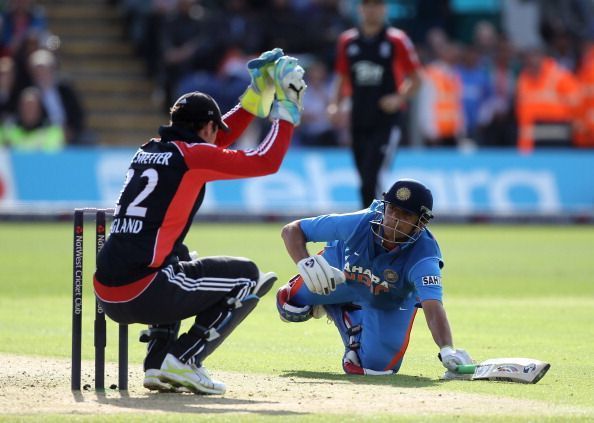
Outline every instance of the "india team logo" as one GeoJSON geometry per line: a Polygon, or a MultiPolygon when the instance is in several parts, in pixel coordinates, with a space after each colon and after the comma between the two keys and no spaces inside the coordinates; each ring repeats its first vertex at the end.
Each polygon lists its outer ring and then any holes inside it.
{"type": "Polygon", "coordinates": [[[398,189],[396,193],[396,198],[401,201],[405,201],[409,199],[411,195],[411,192],[409,188],[406,187],[402,187],[398,189]]]}
{"type": "Polygon", "coordinates": [[[399,278],[398,274],[393,270],[391,269],[386,269],[384,272],[383,279],[387,282],[391,284],[393,284],[397,282],[399,278]]]}

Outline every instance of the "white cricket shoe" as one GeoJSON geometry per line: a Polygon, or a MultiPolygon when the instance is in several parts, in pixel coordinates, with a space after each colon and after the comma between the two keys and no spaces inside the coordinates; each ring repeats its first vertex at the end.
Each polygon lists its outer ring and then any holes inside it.
{"type": "Polygon", "coordinates": [[[447,369],[441,379],[444,380],[472,380],[472,378],[473,374],[463,374],[455,372],[447,369]]]}
{"type": "Polygon", "coordinates": [[[259,280],[252,290],[252,293],[260,298],[261,298],[270,290],[277,279],[277,275],[273,272],[268,272],[266,273],[260,272],[259,280]]]}
{"type": "Polygon", "coordinates": [[[152,391],[157,391],[165,393],[174,393],[172,392],[181,393],[191,393],[192,391],[182,386],[176,387],[166,382],[161,381],[160,378],[162,372],[158,369],[148,369],[145,373],[145,377],[143,382],[143,386],[148,389],[152,391]]]}
{"type": "Polygon", "coordinates": [[[161,382],[167,383],[175,387],[184,387],[197,394],[224,394],[226,391],[226,386],[221,382],[211,379],[204,367],[198,367],[195,365],[189,365],[179,361],[176,357],[168,353],[161,367],[159,378],[161,382]]]}

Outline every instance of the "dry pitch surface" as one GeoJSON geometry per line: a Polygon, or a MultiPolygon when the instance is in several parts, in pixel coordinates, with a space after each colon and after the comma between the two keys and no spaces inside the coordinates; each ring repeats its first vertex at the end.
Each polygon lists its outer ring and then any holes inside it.
{"type": "MultiPolygon", "coordinates": [[[[294,377],[280,377],[268,375],[243,374],[214,370],[210,373],[227,384],[227,393],[223,396],[199,396],[191,394],[172,394],[152,393],[142,387],[142,374],[140,366],[131,365],[128,393],[122,393],[113,389],[107,389],[105,393],[96,393],[92,388],[76,394],[70,391],[70,362],[63,359],[25,357],[0,353],[0,415],[72,413],[76,414],[137,413],[192,413],[211,414],[246,413],[256,415],[299,415],[311,413],[323,413],[349,415],[393,414],[397,415],[408,414],[494,415],[555,416],[582,415],[593,411],[574,407],[556,406],[537,401],[528,401],[482,395],[450,392],[441,392],[420,388],[407,388],[369,384],[294,377]]],[[[115,365],[107,364],[106,387],[118,380],[115,365]]],[[[92,383],[92,363],[83,363],[83,384],[92,383]]]]}

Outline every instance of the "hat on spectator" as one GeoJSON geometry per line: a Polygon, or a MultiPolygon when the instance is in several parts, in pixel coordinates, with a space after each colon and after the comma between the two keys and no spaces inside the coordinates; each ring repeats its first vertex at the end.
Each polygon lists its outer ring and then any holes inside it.
{"type": "Polygon", "coordinates": [[[174,104],[170,110],[171,122],[174,124],[189,124],[192,126],[210,121],[214,121],[220,129],[228,133],[230,130],[223,120],[219,106],[213,98],[207,94],[196,91],[182,95],[174,104]]]}
{"type": "Polygon", "coordinates": [[[30,55],[29,60],[29,64],[33,67],[39,66],[55,68],[57,64],[55,55],[51,52],[47,50],[43,49],[38,49],[30,55]]]}

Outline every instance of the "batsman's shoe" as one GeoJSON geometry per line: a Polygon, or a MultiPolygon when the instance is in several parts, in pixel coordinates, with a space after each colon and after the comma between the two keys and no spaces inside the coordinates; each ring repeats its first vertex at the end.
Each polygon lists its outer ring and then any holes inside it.
{"type": "Polygon", "coordinates": [[[176,392],[180,393],[184,392],[189,393],[191,391],[184,387],[175,387],[168,383],[160,380],[161,372],[159,369],[147,369],[145,372],[145,377],[143,382],[143,386],[148,389],[152,391],[157,391],[165,393],[172,392],[176,392]]]}
{"type": "Polygon", "coordinates": [[[240,98],[240,103],[243,108],[257,117],[267,117],[270,113],[275,91],[274,82],[271,75],[271,69],[274,69],[275,63],[284,54],[281,48],[274,48],[276,49],[262,53],[258,58],[251,60],[247,63],[247,68],[251,78],[251,83],[240,98]]]}
{"type": "Polygon", "coordinates": [[[223,383],[210,378],[205,368],[194,365],[189,365],[182,362],[171,354],[168,353],[160,369],[161,373],[159,379],[163,382],[167,383],[175,387],[184,387],[197,394],[224,394],[226,391],[226,387],[223,383]]]}
{"type": "Polygon", "coordinates": [[[272,287],[278,278],[274,272],[270,272],[264,273],[260,272],[259,280],[253,289],[252,293],[260,298],[262,298],[272,287]]]}
{"type": "Polygon", "coordinates": [[[447,370],[442,377],[442,380],[471,380],[473,375],[471,374],[463,374],[455,372],[456,371],[447,370]]]}
{"type": "Polygon", "coordinates": [[[304,77],[305,71],[298,63],[297,59],[289,56],[283,56],[276,61],[272,74],[274,81],[276,101],[273,102],[272,109],[270,115],[273,119],[281,119],[289,122],[296,126],[299,125],[301,117],[303,96],[307,87],[304,81],[304,77]]]}

